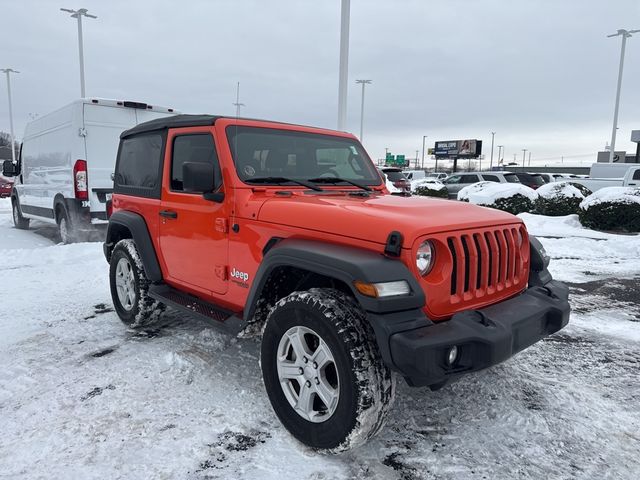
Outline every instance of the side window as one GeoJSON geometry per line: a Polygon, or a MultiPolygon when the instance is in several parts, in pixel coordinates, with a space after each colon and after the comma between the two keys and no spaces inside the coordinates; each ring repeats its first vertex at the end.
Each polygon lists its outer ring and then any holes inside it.
{"type": "Polygon", "coordinates": [[[482,174],[484,181],[497,182],[499,183],[499,179],[497,176],[493,175],[482,174]]]}
{"type": "Polygon", "coordinates": [[[463,175],[460,183],[466,184],[470,183],[474,183],[478,182],[478,176],[476,175],[463,175]]]}
{"type": "Polygon", "coordinates": [[[640,180],[640,169],[639,169],[635,171],[632,178],[634,180],[640,180]]]}
{"type": "Polygon", "coordinates": [[[454,175],[446,179],[445,182],[447,184],[455,184],[460,183],[461,178],[462,177],[458,175],[454,175]]]}
{"type": "Polygon", "coordinates": [[[206,133],[201,134],[192,134],[176,136],[173,141],[172,157],[171,162],[171,177],[170,182],[171,190],[176,191],[183,191],[183,165],[187,162],[194,162],[209,163],[213,164],[216,175],[216,180],[218,183],[214,186],[214,190],[218,189],[222,182],[219,162],[212,135],[206,133]]]}
{"type": "Polygon", "coordinates": [[[119,151],[115,181],[116,190],[134,195],[156,197],[159,193],[159,182],[161,158],[163,147],[163,136],[157,132],[151,134],[139,135],[124,139],[121,143],[119,151]]]}

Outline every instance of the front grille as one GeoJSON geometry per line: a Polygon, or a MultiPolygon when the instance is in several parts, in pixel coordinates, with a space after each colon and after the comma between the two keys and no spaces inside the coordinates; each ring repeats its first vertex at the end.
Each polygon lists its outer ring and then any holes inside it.
{"type": "Polygon", "coordinates": [[[518,245],[518,238],[522,233],[517,226],[486,230],[447,237],[446,242],[452,257],[452,268],[450,286],[451,302],[455,303],[473,298],[479,298],[514,286],[521,282],[523,264],[522,253],[518,245]]]}

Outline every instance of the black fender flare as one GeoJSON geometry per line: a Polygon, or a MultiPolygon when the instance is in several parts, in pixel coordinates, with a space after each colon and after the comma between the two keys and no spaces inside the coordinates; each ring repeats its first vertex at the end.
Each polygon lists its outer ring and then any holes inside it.
{"type": "Polygon", "coordinates": [[[126,211],[117,211],[110,217],[105,242],[103,246],[105,256],[108,262],[110,261],[111,253],[116,242],[122,238],[119,234],[123,228],[129,231],[140,255],[147,278],[153,282],[157,282],[162,280],[162,273],[148,227],[143,217],[137,213],[126,211]]]}
{"type": "Polygon", "coordinates": [[[414,276],[400,260],[390,258],[382,254],[354,247],[333,244],[310,240],[294,239],[285,239],[278,242],[265,254],[250,288],[244,313],[245,322],[252,319],[256,309],[256,304],[269,277],[276,267],[291,266],[341,281],[350,288],[354,296],[366,312],[385,313],[422,308],[425,303],[425,295],[414,276]],[[373,283],[404,280],[408,282],[411,291],[409,295],[378,299],[365,296],[358,292],[352,283],[357,280],[373,283]]]}

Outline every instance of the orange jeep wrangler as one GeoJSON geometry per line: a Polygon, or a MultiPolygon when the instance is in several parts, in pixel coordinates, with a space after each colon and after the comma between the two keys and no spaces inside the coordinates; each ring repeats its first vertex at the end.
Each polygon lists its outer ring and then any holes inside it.
{"type": "Polygon", "coordinates": [[[233,332],[261,335],[261,367],[267,394],[277,416],[294,437],[313,448],[341,451],[362,444],[380,429],[395,397],[394,371],[411,385],[439,388],[462,375],[492,366],[564,327],[569,319],[568,289],[547,272],[549,259],[538,240],[528,235],[522,220],[509,214],[456,201],[390,195],[369,156],[355,136],[341,132],[274,122],[201,115],[179,115],[139,124],[121,135],[114,178],[114,191],[104,253],[110,264],[110,286],[115,310],[124,323],[135,328],[149,323],[167,306],[213,322],[233,332]]]}

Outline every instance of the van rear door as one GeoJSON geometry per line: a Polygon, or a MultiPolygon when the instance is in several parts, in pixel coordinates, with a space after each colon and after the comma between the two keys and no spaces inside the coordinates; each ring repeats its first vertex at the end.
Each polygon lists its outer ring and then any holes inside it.
{"type": "Polygon", "coordinates": [[[113,191],[113,181],[111,176],[114,171],[120,135],[123,131],[133,127],[139,123],[174,114],[175,113],[151,111],[146,104],[134,102],[119,102],[124,105],[109,105],[88,103],[84,104],[84,133],[90,208],[93,218],[98,218],[106,220],[106,203],[107,195],[113,191]]]}
{"type": "Polygon", "coordinates": [[[95,104],[84,104],[84,124],[85,158],[87,162],[87,174],[89,194],[90,209],[92,213],[104,214],[106,220],[106,193],[112,191],[114,185],[110,174],[114,172],[120,134],[137,123],[135,109],[95,104]]]}

